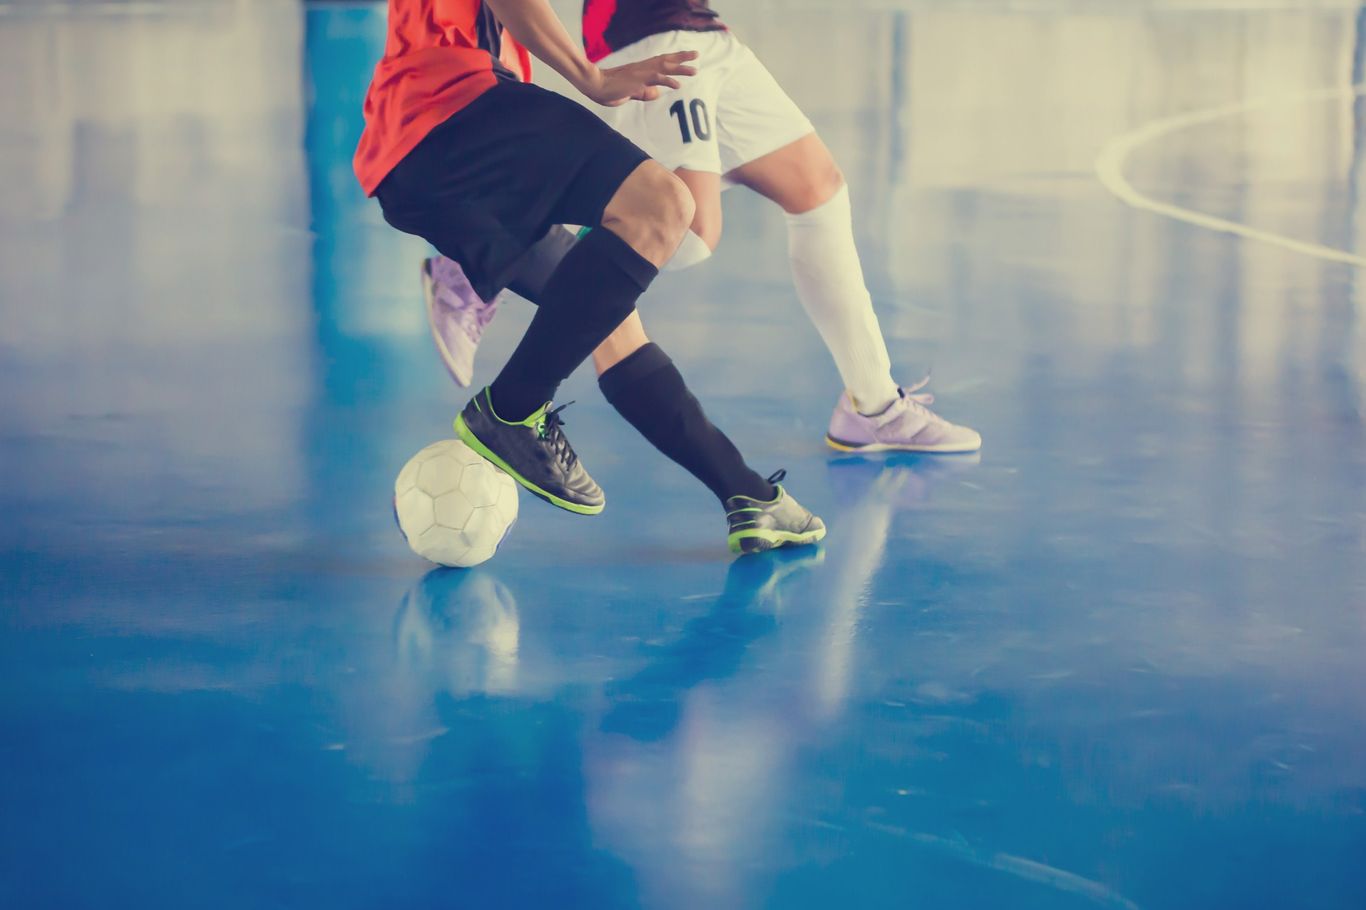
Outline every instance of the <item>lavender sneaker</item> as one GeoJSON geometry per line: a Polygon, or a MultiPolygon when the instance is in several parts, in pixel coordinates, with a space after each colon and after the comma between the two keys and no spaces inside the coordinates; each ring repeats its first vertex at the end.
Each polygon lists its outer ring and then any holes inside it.
{"type": "Polygon", "coordinates": [[[474,356],[485,329],[495,314],[499,298],[486,303],[477,295],[459,265],[445,256],[424,259],[422,266],[422,279],[427,316],[434,340],[442,360],[453,379],[462,387],[467,387],[472,383],[474,356]]]}
{"type": "Polygon", "coordinates": [[[859,414],[847,392],[842,395],[832,416],[826,440],[829,447],[846,452],[906,451],[944,454],[975,452],[981,448],[981,437],[975,430],[950,423],[929,409],[934,396],[920,391],[928,382],[928,378],[913,386],[900,388],[900,397],[881,413],[871,416],[859,414]]]}

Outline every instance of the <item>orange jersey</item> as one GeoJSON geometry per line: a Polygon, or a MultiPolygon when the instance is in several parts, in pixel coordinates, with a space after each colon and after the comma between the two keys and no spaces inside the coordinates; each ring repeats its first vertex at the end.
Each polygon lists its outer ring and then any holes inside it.
{"type": "Polygon", "coordinates": [[[432,130],[497,83],[500,78],[527,81],[530,76],[530,58],[526,50],[510,37],[480,0],[389,0],[387,42],[384,56],[376,68],[364,104],[365,126],[352,165],[365,193],[371,196],[385,177],[432,130]]]}

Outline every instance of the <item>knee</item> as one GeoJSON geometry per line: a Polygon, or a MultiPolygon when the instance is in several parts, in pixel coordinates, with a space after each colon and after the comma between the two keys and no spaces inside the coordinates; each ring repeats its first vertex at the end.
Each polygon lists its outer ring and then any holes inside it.
{"type": "Polygon", "coordinates": [[[620,235],[643,256],[659,265],[666,261],[675,251],[694,218],[696,206],[687,186],[672,173],[652,161],[635,172],[605,212],[602,224],[620,235]]]}
{"type": "Polygon", "coordinates": [[[845,179],[840,169],[833,159],[829,158],[813,169],[802,183],[800,190],[788,201],[788,214],[802,214],[818,208],[831,200],[845,185],[845,179]]]}
{"type": "Polygon", "coordinates": [[[660,230],[677,243],[693,223],[696,215],[696,204],[686,184],[670,172],[661,170],[662,172],[658,179],[658,185],[651,188],[652,196],[656,203],[653,213],[658,222],[660,230]]]}
{"type": "Polygon", "coordinates": [[[723,225],[721,211],[704,211],[699,208],[693,218],[691,224],[691,231],[699,237],[709,250],[714,252],[719,245],[722,234],[723,225]]]}

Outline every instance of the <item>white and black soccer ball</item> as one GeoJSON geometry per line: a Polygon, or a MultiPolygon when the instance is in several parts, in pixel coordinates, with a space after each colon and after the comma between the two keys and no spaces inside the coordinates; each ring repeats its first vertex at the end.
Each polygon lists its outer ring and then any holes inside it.
{"type": "Polygon", "coordinates": [[[441,566],[472,567],[491,559],[519,515],[517,486],[510,476],[459,440],[444,440],[425,447],[411,458],[399,473],[395,483],[394,512],[400,529],[413,552],[441,566]]]}

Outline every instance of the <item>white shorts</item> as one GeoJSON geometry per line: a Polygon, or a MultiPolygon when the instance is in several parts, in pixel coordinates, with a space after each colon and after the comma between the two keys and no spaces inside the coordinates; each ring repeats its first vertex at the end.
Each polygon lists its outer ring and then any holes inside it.
{"type": "Polygon", "coordinates": [[[603,120],[667,168],[725,174],[814,132],[814,127],[754,54],[728,31],[701,32],[675,31],[651,36],[615,52],[599,62],[601,68],[611,68],[666,53],[697,50],[697,76],[681,77],[682,89],[664,91],[656,102],[632,102],[616,107],[594,106],[603,120]]]}

